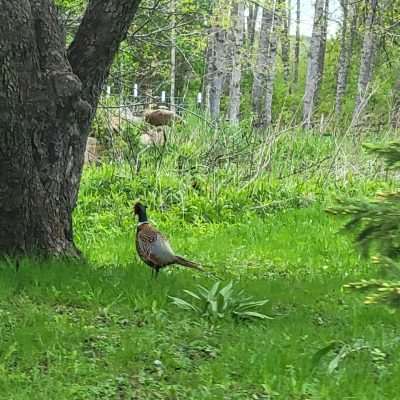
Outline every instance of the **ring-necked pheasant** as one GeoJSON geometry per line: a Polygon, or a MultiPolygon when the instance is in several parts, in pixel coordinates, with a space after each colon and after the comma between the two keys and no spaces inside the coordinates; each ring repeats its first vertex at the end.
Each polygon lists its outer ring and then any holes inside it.
{"type": "Polygon", "coordinates": [[[134,206],[134,214],[138,216],[138,222],[136,236],[136,249],[138,254],[143,261],[152,268],[153,274],[154,270],[156,278],[160,269],[170,265],[175,264],[202,271],[203,270],[198,264],[175,254],[166,238],[148,222],[146,210],[146,206],[138,202],[134,206]]]}

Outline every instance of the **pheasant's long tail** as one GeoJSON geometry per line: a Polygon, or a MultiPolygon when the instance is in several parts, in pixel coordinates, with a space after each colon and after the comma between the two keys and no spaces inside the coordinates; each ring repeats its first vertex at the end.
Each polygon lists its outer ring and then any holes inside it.
{"type": "Polygon", "coordinates": [[[196,269],[200,271],[204,271],[204,269],[200,267],[200,265],[199,264],[188,260],[180,256],[176,256],[175,259],[175,263],[189,268],[196,269]]]}

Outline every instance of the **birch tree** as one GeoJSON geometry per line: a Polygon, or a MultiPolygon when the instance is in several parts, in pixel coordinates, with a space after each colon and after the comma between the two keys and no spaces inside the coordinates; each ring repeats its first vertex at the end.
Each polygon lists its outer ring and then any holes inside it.
{"type": "Polygon", "coordinates": [[[353,50],[353,40],[355,31],[356,17],[355,6],[349,2],[351,0],[342,0],[341,5],[343,13],[343,18],[340,42],[340,51],[338,64],[335,106],[335,111],[336,115],[341,115],[342,107],[343,100],[346,90],[348,78],[348,73],[353,50]]]}
{"type": "Polygon", "coordinates": [[[176,107],[175,102],[175,98],[176,92],[175,94],[176,82],[176,0],[172,0],[171,3],[171,38],[170,36],[171,42],[171,64],[170,81],[171,79],[170,88],[170,107],[171,111],[175,112],[176,107]]]}
{"type": "Polygon", "coordinates": [[[294,77],[293,79],[294,83],[298,83],[299,71],[300,49],[300,43],[301,39],[300,32],[300,27],[301,7],[300,0],[296,0],[296,29],[295,50],[294,71],[294,77]]]}
{"type": "Polygon", "coordinates": [[[281,17],[282,24],[281,47],[281,55],[283,67],[284,75],[284,80],[288,85],[290,78],[290,32],[289,32],[291,20],[291,0],[285,0],[282,4],[282,8],[281,17]]]}
{"type": "Polygon", "coordinates": [[[352,125],[357,123],[368,101],[368,97],[370,92],[370,85],[372,76],[374,60],[376,48],[377,35],[376,32],[377,14],[378,0],[368,0],[368,14],[366,23],[361,56],[361,60],[357,88],[357,93],[353,115],[352,125]]]}
{"type": "Polygon", "coordinates": [[[316,0],[312,37],[310,45],[308,65],[305,90],[303,106],[303,125],[307,127],[311,126],[312,117],[316,101],[316,96],[318,91],[319,83],[321,76],[321,49],[323,45],[324,25],[324,0],[316,0]]]}
{"type": "Polygon", "coordinates": [[[232,64],[230,78],[229,103],[229,120],[232,124],[236,124],[239,122],[240,108],[240,102],[241,92],[240,88],[241,76],[241,71],[242,65],[241,61],[244,37],[244,15],[245,9],[243,1],[239,0],[235,0],[233,3],[232,18],[232,29],[231,33],[232,41],[232,64]]]}
{"type": "Polygon", "coordinates": [[[258,46],[256,64],[254,69],[254,73],[252,93],[252,105],[253,111],[258,118],[261,114],[263,106],[263,101],[265,98],[265,82],[270,42],[270,37],[273,25],[273,11],[269,5],[269,8],[264,8],[262,11],[260,34],[260,38],[258,46]]]}

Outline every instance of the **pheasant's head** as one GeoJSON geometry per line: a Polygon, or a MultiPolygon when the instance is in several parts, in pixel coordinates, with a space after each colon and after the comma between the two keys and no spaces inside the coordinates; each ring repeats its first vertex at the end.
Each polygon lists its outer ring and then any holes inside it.
{"type": "Polygon", "coordinates": [[[134,206],[134,215],[137,215],[139,219],[139,222],[146,222],[147,220],[146,209],[147,207],[141,203],[140,202],[136,202],[134,206]]]}

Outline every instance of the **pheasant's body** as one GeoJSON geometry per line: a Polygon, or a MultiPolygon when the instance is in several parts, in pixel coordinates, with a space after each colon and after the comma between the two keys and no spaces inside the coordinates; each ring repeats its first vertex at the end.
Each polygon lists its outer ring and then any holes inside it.
{"type": "Polygon", "coordinates": [[[139,222],[136,233],[136,250],[141,259],[148,265],[155,270],[157,275],[160,269],[172,264],[176,264],[195,269],[202,270],[197,264],[175,254],[168,241],[164,236],[147,221],[145,210],[135,206],[135,211],[139,216],[139,222]]]}
{"type": "Polygon", "coordinates": [[[157,269],[173,264],[175,261],[175,255],[168,241],[161,233],[148,223],[143,223],[138,225],[136,235],[136,249],[141,259],[150,266],[157,269]]]}

